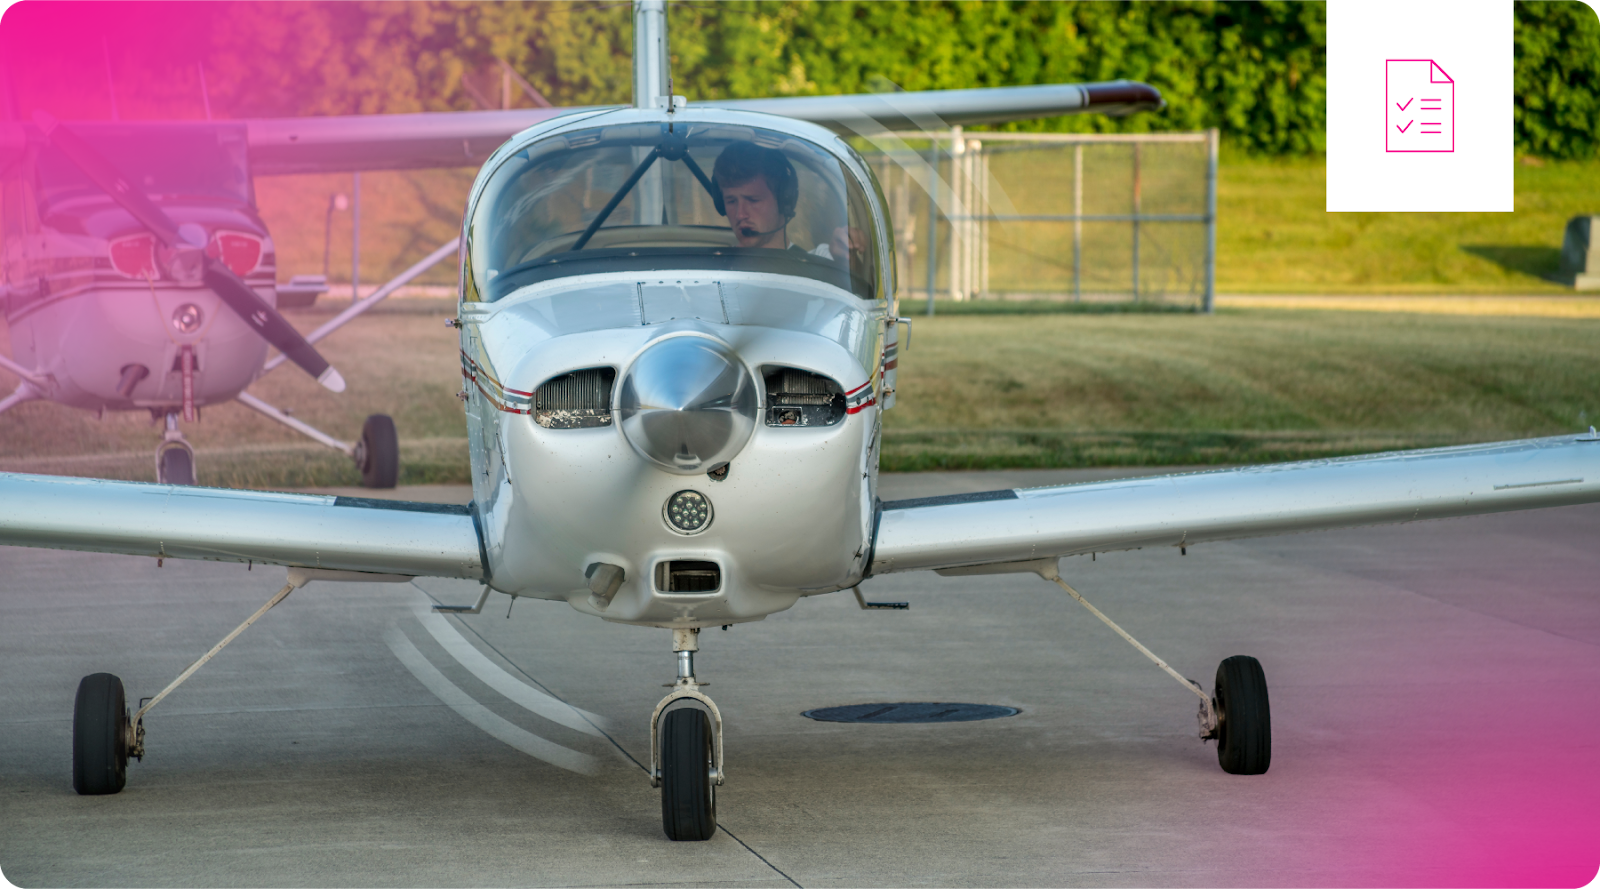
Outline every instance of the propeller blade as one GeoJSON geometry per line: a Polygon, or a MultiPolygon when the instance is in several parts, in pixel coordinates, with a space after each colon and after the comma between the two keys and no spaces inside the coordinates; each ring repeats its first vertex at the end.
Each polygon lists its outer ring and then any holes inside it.
{"type": "MultiPolygon", "coordinates": [[[[262,299],[237,275],[217,258],[204,256],[202,282],[265,340],[331,391],[342,392],[346,386],[343,378],[277,310],[262,299]]],[[[206,245],[187,242],[171,218],[118,171],[114,165],[79,136],[42,111],[35,111],[34,119],[45,135],[92,181],[157,237],[169,249],[202,250],[206,245]]]]}
{"type": "Polygon", "coordinates": [[[331,391],[342,392],[346,386],[343,378],[297,330],[279,313],[264,301],[241,279],[220,260],[207,256],[202,280],[237,314],[270,344],[277,348],[293,363],[300,367],[331,391]]]}

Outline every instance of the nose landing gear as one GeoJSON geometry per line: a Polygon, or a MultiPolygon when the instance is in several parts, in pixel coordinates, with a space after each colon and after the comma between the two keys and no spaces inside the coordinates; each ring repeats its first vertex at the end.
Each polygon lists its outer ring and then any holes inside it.
{"type": "Polygon", "coordinates": [[[186,440],[178,426],[178,415],[173,411],[165,415],[166,426],[163,436],[163,441],[157,446],[156,457],[157,481],[163,484],[192,486],[196,484],[193,448],[186,440]]]}
{"type": "Polygon", "coordinates": [[[651,717],[651,784],[662,791],[663,830],[673,841],[701,841],[710,839],[716,831],[715,788],[724,782],[722,719],[716,704],[699,690],[704,685],[694,675],[694,655],[698,648],[698,629],[674,629],[674,647],[678,660],[678,677],[670,692],[657,706],[651,717]],[[669,706],[690,700],[705,707],[683,706],[668,711],[669,706]]]}

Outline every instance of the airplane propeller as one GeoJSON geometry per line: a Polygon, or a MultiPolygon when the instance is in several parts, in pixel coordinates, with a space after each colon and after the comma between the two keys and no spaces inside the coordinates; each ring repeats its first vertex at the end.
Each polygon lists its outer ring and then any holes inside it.
{"type": "Polygon", "coordinates": [[[145,194],[129,182],[109,160],[47,113],[35,111],[34,120],[49,138],[84,174],[163,243],[163,262],[179,279],[204,282],[233,311],[270,344],[332,392],[342,392],[346,386],[342,376],[275,308],[258,296],[235,272],[219,259],[205,254],[205,234],[198,226],[178,225],[145,194]]]}

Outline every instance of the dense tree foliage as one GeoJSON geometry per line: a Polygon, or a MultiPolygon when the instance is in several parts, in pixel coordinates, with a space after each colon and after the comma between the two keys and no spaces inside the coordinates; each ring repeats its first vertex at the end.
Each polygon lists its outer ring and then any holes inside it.
{"type": "MultiPolygon", "coordinates": [[[[803,0],[685,0],[669,5],[676,90],[692,99],[955,88],[1130,78],[1157,85],[1169,103],[1165,112],[1115,120],[1095,115],[1016,123],[1014,128],[1060,131],[1222,130],[1232,145],[1263,154],[1318,154],[1325,143],[1326,14],[1323,3],[1297,0],[991,0],[906,0],[811,2],[803,0]]],[[[549,3],[363,2],[112,3],[20,4],[9,9],[0,35],[12,57],[26,44],[36,63],[10,66],[25,105],[57,106],[62,116],[104,116],[105,66],[116,70],[125,105],[164,116],[198,116],[199,66],[204,64],[213,105],[226,117],[470,109],[500,103],[500,59],[556,104],[625,103],[630,93],[630,4],[611,0],[549,3]],[[46,101],[44,95],[72,88],[92,98],[81,102],[46,101]],[[50,44],[52,34],[73,34],[72,43],[50,44]]],[[[1523,151],[1560,156],[1593,156],[1600,141],[1600,19],[1578,0],[1517,3],[1517,139],[1523,151]]],[[[517,89],[515,103],[531,101],[517,89]]]]}

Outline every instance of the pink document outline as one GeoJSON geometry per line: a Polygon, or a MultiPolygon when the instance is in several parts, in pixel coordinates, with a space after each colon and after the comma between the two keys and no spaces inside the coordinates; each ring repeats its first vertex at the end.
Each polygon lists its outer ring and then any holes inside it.
{"type": "Polygon", "coordinates": [[[1432,59],[1385,59],[1385,113],[1384,117],[1385,137],[1385,153],[1454,153],[1455,119],[1455,82],[1445,70],[1432,59]],[[1450,149],[1394,149],[1389,147],[1390,135],[1388,131],[1389,75],[1389,64],[1394,62],[1425,62],[1429,64],[1429,75],[1430,83],[1440,84],[1448,83],[1450,90],[1450,108],[1451,112],[1450,129],[1450,149]],[[1436,77],[1435,72],[1443,78],[1436,77]]]}

